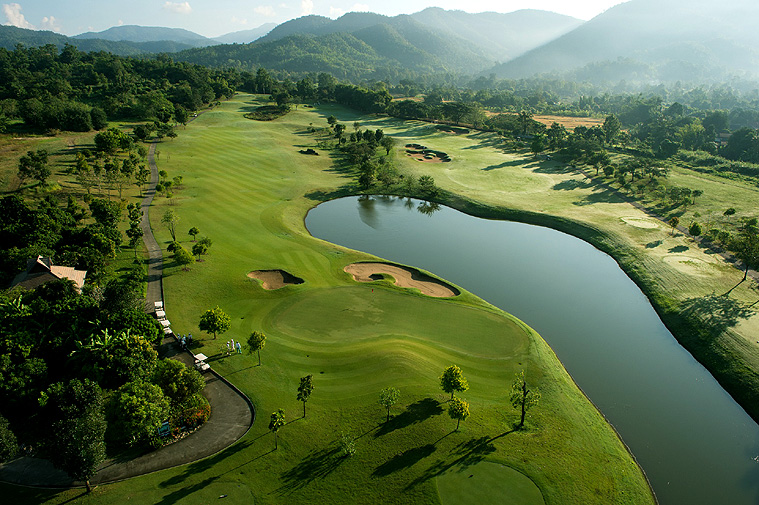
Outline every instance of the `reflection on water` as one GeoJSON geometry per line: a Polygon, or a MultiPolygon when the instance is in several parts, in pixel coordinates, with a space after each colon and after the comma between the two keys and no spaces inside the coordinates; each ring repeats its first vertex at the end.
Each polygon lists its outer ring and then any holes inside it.
{"type": "MultiPolygon", "coordinates": [[[[676,341],[662,323],[646,298],[610,257],[574,237],[545,228],[509,222],[477,219],[443,206],[421,214],[429,205],[417,200],[367,197],[338,199],[319,206],[308,214],[305,224],[314,236],[393,261],[426,269],[469,290],[525,321],[547,340],[577,382],[620,433],[647,474],[662,505],[697,504],[759,504],[759,463],[752,458],[759,456],[759,427],[676,341]]],[[[722,300],[707,297],[691,301],[690,311],[718,310],[711,324],[730,325],[743,314],[722,300]]]]}

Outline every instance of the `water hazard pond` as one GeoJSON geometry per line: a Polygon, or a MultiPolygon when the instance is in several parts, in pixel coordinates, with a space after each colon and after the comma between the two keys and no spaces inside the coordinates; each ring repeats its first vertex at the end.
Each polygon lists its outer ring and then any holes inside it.
{"type": "Polygon", "coordinates": [[[321,204],[307,214],[306,227],[316,237],[390,260],[423,268],[466,289],[528,323],[550,344],[574,379],[613,424],[645,470],[661,504],[759,504],[759,450],[759,427],[671,335],[642,293],[610,257],[577,238],[550,229],[518,223],[476,218],[443,206],[433,212],[426,202],[387,197],[349,197],[321,204]]]}

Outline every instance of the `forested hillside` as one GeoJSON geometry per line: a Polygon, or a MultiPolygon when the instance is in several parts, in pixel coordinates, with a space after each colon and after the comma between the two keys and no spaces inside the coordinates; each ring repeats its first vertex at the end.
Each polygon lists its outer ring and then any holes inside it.
{"type": "Polygon", "coordinates": [[[81,131],[104,128],[107,119],[124,118],[146,119],[175,114],[178,108],[185,111],[197,109],[203,104],[232,93],[237,83],[228,84],[225,72],[184,63],[175,63],[166,58],[145,60],[122,57],[103,52],[84,53],[71,46],[66,46],[60,53],[55,45],[49,45],[37,48],[21,48],[11,51],[0,48],[0,74],[4,76],[0,83],[0,117],[10,118],[21,117],[29,127],[81,131]]]}

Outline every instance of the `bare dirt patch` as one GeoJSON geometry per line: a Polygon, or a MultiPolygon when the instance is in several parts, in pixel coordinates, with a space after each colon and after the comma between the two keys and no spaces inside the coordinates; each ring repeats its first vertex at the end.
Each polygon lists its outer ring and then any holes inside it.
{"type": "Polygon", "coordinates": [[[393,277],[397,286],[405,288],[415,288],[427,296],[436,297],[453,297],[460,294],[458,289],[444,282],[429,276],[413,268],[386,263],[370,262],[349,264],[343,269],[359,282],[371,282],[381,279],[381,274],[386,274],[393,277]]]}
{"type": "Polygon", "coordinates": [[[252,271],[247,274],[249,278],[261,280],[263,289],[271,290],[278,289],[288,285],[295,285],[304,283],[303,279],[293,275],[283,270],[275,269],[273,270],[260,270],[252,271]]]}
{"type": "Polygon", "coordinates": [[[533,119],[548,126],[555,122],[559,123],[569,130],[574,130],[575,127],[580,126],[584,126],[588,128],[595,126],[599,126],[603,125],[604,121],[603,119],[583,117],[560,116],[548,115],[534,115],[533,119]]]}

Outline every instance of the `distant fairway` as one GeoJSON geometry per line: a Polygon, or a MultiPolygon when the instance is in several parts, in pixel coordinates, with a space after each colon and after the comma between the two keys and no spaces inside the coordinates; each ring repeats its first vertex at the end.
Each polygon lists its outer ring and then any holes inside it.
{"type": "MultiPolygon", "coordinates": [[[[334,105],[296,111],[270,122],[249,121],[242,116],[265,102],[243,94],[194,120],[175,140],[160,143],[159,168],[183,177],[183,189],[176,191],[174,204],[161,197],[150,213],[157,240],[165,247],[171,238],[159,218],[169,206],[180,216],[178,238],[188,250],[193,245],[187,231],[194,225],[214,242],[207,256],[185,273],[168,258],[164,284],[166,309],[176,333],[192,333],[213,367],[246,393],[256,405],[257,418],[250,432],[235,445],[207,460],[99,488],[87,503],[208,503],[227,493],[224,503],[399,503],[439,503],[439,482],[453,466],[466,468],[486,460],[505,465],[523,481],[532,482],[547,503],[641,504],[654,502],[642,474],[611,428],[574,384],[545,342],[524,324],[463,290],[456,298],[432,298],[385,281],[361,284],[342,269],[349,263],[379,259],[313,239],[303,227],[307,210],[326,198],[352,193],[353,177],[336,170],[328,150],[309,157],[297,151],[316,147],[316,137],[306,131],[310,122],[321,128],[330,114],[347,124],[357,121],[396,135],[402,122],[364,117],[334,105]],[[438,378],[445,367],[454,363],[462,367],[471,389],[458,395],[470,403],[471,415],[456,433],[438,378]],[[515,374],[522,369],[543,395],[540,405],[529,413],[524,431],[510,432],[519,415],[506,401],[515,374]],[[256,329],[268,335],[259,368],[256,354],[221,357],[218,346],[230,338],[243,341],[256,329]],[[196,328],[201,313],[217,304],[232,317],[232,327],[216,341],[196,328]],[[269,291],[246,274],[254,270],[283,270],[305,281],[269,291]],[[379,390],[392,385],[401,390],[400,402],[391,409],[392,420],[385,424],[385,409],[377,403],[379,390]],[[279,450],[273,451],[273,439],[267,428],[270,413],[284,407],[288,423],[279,433],[279,450]],[[313,373],[315,389],[302,419],[303,405],[295,399],[300,376],[313,373]],[[356,438],[356,455],[343,458],[337,442],[342,432],[356,438]]],[[[444,151],[455,154],[453,163],[416,165],[437,169],[465,162],[473,154],[456,149],[473,143],[464,137],[453,136],[444,151]]],[[[45,492],[35,497],[38,502],[62,503],[77,492],[45,492]]],[[[483,502],[496,503],[502,489],[484,487],[483,502]]],[[[412,136],[419,123],[409,123],[405,135],[412,136]]]]}

